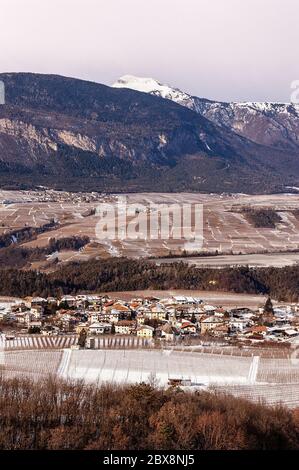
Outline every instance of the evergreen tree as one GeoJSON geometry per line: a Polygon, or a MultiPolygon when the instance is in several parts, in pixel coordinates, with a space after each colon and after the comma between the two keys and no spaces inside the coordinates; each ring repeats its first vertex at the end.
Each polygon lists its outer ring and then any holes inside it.
{"type": "Polygon", "coordinates": [[[264,306],[264,313],[267,314],[273,314],[274,310],[273,312],[273,305],[270,297],[268,297],[264,306]]]}
{"type": "Polygon", "coordinates": [[[83,328],[80,332],[78,340],[78,345],[82,348],[84,348],[86,343],[87,335],[87,333],[85,329],[83,328]]]}

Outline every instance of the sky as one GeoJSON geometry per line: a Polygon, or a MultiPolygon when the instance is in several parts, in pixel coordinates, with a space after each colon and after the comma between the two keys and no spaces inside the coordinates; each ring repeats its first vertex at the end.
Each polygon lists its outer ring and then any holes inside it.
{"type": "Polygon", "coordinates": [[[299,78],[298,50],[299,46],[299,0],[0,0],[0,72],[24,71],[60,74],[89,80],[110,85],[121,76],[127,74],[156,78],[160,81],[177,87],[193,95],[226,101],[273,101],[290,102],[291,83],[299,78]]]}

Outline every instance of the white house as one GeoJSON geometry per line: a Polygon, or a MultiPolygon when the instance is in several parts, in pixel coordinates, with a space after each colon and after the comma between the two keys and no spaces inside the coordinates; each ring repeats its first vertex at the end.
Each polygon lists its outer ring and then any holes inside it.
{"type": "Polygon", "coordinates": [[[106,330],[107,326],[108,325],[103,323],[97,322],[93,322],[95,323],[90,324],[88,329],[90,334],[95,335],[104,334],[106,330]]]}
{"type": "Polygon", "coordinates": [[[148,325],[144,325],[137,327],[137,336],[149,339],[152,339],[154,334],[154,328],[148,325]]]}
{"type": "Polygon", "coordinates": [[[126,335],[130,334],[134,331],[136,327],[136,323],[133,321],[127,320],[123,320],[118,322],[115,324],[115,333],[118,334],[122,334],[126,335]]]}

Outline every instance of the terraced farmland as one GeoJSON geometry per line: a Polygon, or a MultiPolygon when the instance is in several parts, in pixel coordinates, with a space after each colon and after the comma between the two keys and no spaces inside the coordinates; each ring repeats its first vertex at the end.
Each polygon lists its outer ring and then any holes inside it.
{"type": "MultiPolygon", "coordinates": [[[[209,266],[248,264],[255,266],[281,266],[295,264],[298,260],[298,254],[287,253],[299,249],[299,221],[295,214],[299,201],[298,194],[257,195],[253,196],[238,194],[226,195],[183,193],[141,193],[135,194],[123,195],[124,201],[146,207],[152,204],[177,204],[176,212],[182,204],[198,204],[203,206],[203,242],[202,251],[212,254],[217,251],[220,255],[202,258],[184,259],[184,261],[209,266]],[[242,211],[243,208],[271,209],[279,215],[280,221],[275,228],[256,228],[247,220],[242,211]]],[[[36,239],[23,244],[27,248],[47,245],[50,237],[59,238],[76,235],[88,235],[92,242],[79,252],[69,251],[59,253],[59,262],[64,263],[71,260],[86,260],[94,257],[123,256],[137,258],[151,256],[164,256],[173,253],[179,253],[184,249],[192,251],[201,251],[196,246],[191,249],[186,239],[162,238],[99,240],[96,234],[96,226],[100,218],[95,212],[100,201],[89,203],[77,203],[66,197],[64,201],[48,202],[38,200],[33,193],[22,191],[0,191],[0,219],[2,223],[0,233],[4,233],[24,227],[25,225],[37,227],[54,219],[61,223],[57,229],[38,235],[36,239]]],[[[138,221],[145,222],[146,212],[141,210],[138,221]]],[[[110,202],[116,205],[118,201],[116,196],[111,197],[110,202]]],[[[122,231],[127,227],[120,225],[118,229],[122,231]]]]}

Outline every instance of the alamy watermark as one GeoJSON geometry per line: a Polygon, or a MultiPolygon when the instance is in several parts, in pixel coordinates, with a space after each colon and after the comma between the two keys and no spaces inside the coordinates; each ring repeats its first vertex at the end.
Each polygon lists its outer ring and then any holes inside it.
{"type": "Polygon", "coordinates": [[[291,84],[291,89],[294,91],[291,93],[290,102],[294,104],[299,104],[299,80],[294,80],[291,84]]]}
{"type": "Polygon", "coordinates": [[[4,105],[5,103],[5,85],[3,81],[0,81],[0,105],[4,105]]]}
{"type": "Polygon", "coordinates": [[[194,203],[190,204],[181,204],[177,203],[169,204],[157,204],[155,203],[141,204],[128,203],[127,197],[119,197],[115,203],[102,203],[97,206],[96,213],[99,218],[95,228],[96,239],[100,241],[109,240],[128,240],[135,241],[162,240],[179,240],[184,241],[188,249],[197,250],[201,249],[203,244],[203,205],[194,203]]]}

